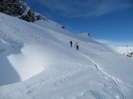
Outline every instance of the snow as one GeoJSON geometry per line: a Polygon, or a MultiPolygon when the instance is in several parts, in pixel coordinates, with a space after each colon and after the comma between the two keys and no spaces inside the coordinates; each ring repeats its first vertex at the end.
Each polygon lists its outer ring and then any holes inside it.
{"type": "Polygon", "coordinates": [[[127,46],[120,46],[122,47],[117,47],[117,51],[122,54],[125,54],[126,55],[132,52],[133,52],[133,47],[127,46]]]}
{"type": "Polygon", "coordinates": [[[133,58],[125,56],[117,52],[119,50],[114,47],[113,49],[109,46],[99,43],[90,38],[87,33],[81,34],[74,34],[70,32],[66,29],[62,29],[59,24],[50,20],[47,21],[45,20],[38,21],[34,23],[29,23],[7,15],[0,13],[0,75],[0,99],[133,99],[133,58]],[[75,45],[71,49],[69,42],[71,39],[74,43],[79,42],[79,51],[76,50],[75,45]]]}

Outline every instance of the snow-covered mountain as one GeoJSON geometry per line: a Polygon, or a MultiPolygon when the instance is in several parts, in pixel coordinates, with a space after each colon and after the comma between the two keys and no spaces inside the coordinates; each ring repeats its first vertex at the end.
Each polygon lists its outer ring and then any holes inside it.
{"type": "Polygon", "coordinates": [[[0,13],[0,74],[0,99],[133,99],[133,58],[128,57],[118,53],[108,46],[97,42],[89,38],[88,34],[81,34],[83,35],[74,34],[63,28],[58,24],[56,22],[43,20],[33,23],[29,23],[20,19],[13,17],[0,13]],[[74,45],[77,41],[79,44],[79,51],[76,50],[74,45]],[[71,39],[73,42],[73,46],[71,49],[69,42],[71,39]]]}

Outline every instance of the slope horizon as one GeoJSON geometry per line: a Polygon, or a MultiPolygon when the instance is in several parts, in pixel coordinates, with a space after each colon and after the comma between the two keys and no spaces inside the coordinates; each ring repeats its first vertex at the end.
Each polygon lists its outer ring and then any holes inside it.
{"type": "Polygon", "coordinates": [[[110,0],[106,1],[107,0],[101,0],[99,3],[97,0],[89,1],[84,0],[80,1],[80,0],[73,2],[69,1],[71,0],[62,1],[58,1],[48,0],[44,2],[45,1],[37,0],[31,1],[25,0],[25,1],[34,11],[38,12],[47,17],[47,18],[63,25],[70,31],[72,31],[72,33],[77,33],[88,32],[91,36],[92,38],[105,44],[109,44],[117,46],[127,46],[125,45],[133,46],[133,38],[132,40],[133,32],[133,27],[132,29],[133,23],[133,13],[132,15],[133,4],[132,0],[122,0],[114,1],[110,0]]]}
{"type": "Polygon", "coordinates": [[[89,33],[93,39],[104,44],[116,46],[133,46],[132,35],[133,30],[132,29],[132,14],[133,2],[130,0],[126,0],[128,1],[122,0],[114,1],[110,0],[106,1],[107,0],[102,0],[99,2],[95,1],[81,1],[71,2],[68,0],[64,2],[57,1],[53,1],[49,0],[45,2],[39,0],[29,1],[26,0],[26,4],[24,0],[16,0],[14,1],[2,1],[0,2],[1,8],[1,12],[5,13],[9,15],[15,16],[21,19],[25,20],[29,22],[34,22],[41,19],[49,21],[48,20],[48,19],[53,20],[62,27],[65,28],[73,33],[89,33]],[[57,6],[50,6],[54,4],[59,5],[57,6]],[[12,7],[7,5],[9,5],[12,4],[12,7]],[[65,6],[60,6],[60,5],[64,5],[65,6]],[[83,11],[81,9],[82,7],[83,11]],[[56,14],[53,13],[57,12],[56,13],[56,14]],[[70,10],[67,9],[69,8],[70,10]],[[35,10],[36,12],[33,11],[35,10]]]}

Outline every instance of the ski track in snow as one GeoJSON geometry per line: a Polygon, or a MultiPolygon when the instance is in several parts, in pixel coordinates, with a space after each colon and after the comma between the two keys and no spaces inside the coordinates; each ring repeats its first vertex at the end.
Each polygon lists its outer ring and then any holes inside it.
{"type": "MultiPolygon", "coordinates": [[[[97,62],[96,64],[96,62],[86,55],[82,53],[81,52],[82,55],[92,62],[95,66],[95,68],[103,74],[110,78],[116,83],[117,87],[121,93],[122,99],[129,99],[127,97],[129,96],[125,96],[129,94],[128,93],[126,89],[125,87],[124,89],[124,84],[129,87],[132,87],[133,89],[133,86],[131,85],[129,85],[118,78],[113,76],[112,76],[103,70],[98,64],[97,62]],[[123,91],[124,91],[124,92],[123,93],[123,91]]],[[[100,99],[100,98],[99,97],[99,99],[100,99]]],[[[101,99],[102,99],[102,98],[101,97],[101,99]]]]}

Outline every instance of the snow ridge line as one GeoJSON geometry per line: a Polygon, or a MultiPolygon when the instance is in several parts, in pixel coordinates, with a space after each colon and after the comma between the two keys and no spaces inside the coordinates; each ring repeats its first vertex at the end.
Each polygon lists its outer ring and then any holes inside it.
{"type": "MultiPolygon", "coordinates": [[[[121,90],[122,87],[124,89],[125,93],[127,93],[126,95],[128,95],[128,92],[126,90],[125,86],[123,84],[124,84],[130,87],[133,87],[132,85],[130,85],[122,81],[122,80],[120,80],[120,79],[109,74],[102,69],[100,66],[93,60],[91,58],[84,54],[83,53],[81,53],[82,55],[89,60],[94,64],[98,71],[101,71],[104,75],[108,76],[110,78],[117,84],[117,87],[118,87],[119,91],[121,92],[120,90],[121,90]],[[122,83],[124,83],[122,84],[122,83]]],[[[124,99],[127,99],[127,97],[126,96],[123,96],[125,94],[123,93],[123,95],[121,94],[124,99]]]]}

